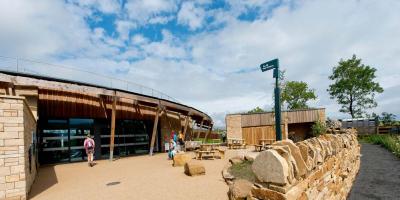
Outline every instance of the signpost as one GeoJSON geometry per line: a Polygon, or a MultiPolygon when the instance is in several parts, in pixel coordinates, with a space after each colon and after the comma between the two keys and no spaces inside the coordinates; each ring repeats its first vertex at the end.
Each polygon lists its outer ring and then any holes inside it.
{"type": "Polygon", "coordinates": [[[261,64],[260,67],[262,72],[264,72],[273,69],[273,78],[275,78],[275,87],[274,91],[275,99],[275,121],[276,137],[276,141],[278,141],[282,140],[281,121],[281,116],[280,97],[279,78],[279,59],[275,59],[261,64]]]}

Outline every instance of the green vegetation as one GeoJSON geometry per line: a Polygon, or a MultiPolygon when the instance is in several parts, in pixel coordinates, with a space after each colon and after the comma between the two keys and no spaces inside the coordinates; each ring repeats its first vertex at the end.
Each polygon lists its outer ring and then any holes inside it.
{"type": "Polygon", "coordinates": [[[340,112],[346,113],[350,114],[352,118],[361,117],[365,114],[365,109],[376,107],[377,103],[374,98],[377,93],[383,93],[383,88],[376,82],[374,82],[376,69],[372,67],[365,65],[361,63],[361,59],[357,59],[355,54],[351,59],[345,60],[341,59],[337,66],[333,68],[333,73],[329,77],[330,80],[334,81],[334,83],[330,85],[328,91],[332,99],[336,99],[341,106],[340,112]]]}
{"type": "Polygon", "coordinates": [[[251,114],[252,113],[260,113],[265,112],[263,109],[257,106],[257,107],[247,112],[247,113],[251,114]]]}
{"type": "Polygon", "coordinates": [[[390,126],[398,124],[396,122],[396,115],[392,114],[393,113],[382,112],[381,117],[380,115],[379,119],[382,124],[382,125],[386,126],[390,126]]]}
{"type": "Polygon", "coordinates": [[[392,152],[394,155],[400,158],[400,136],[390,135],[370,135],[360,138],[361,142],[362,141],[374,144],[378,144],[392,152]]]}
{"type": "Polygon", "coordinates": [[[314,137],[318,136],[322,134],[325,134],[327,129],[326,125],[325,123],[320,121],[319,119],[315,124],[312,125],[311,130],[312,128],[312,133],[314,137]]]}
{"type": "Polygon", "coordinates": [[[300,109],[304,109],[308,108],[307,101],[311,100],[315,100],[317,97],[314,89],[309,89],[307,83],[300,81],[301,82],[295,81],[289,81],[285,83],[285,84],[282,91],[281,98],[282,103],[286,103],[287,105],[287,109],[289,110],[300,109]]]}
{"type": "Polygon", "coordinates": [[[230,169],[229,167],[229,173],[233,175],[235,178],[240,179],[244,179],[254,183],[256,180],[255,174],[253,172],[251,168],[253,162],[249,161],[246,160],[241,163],[232,165],[230,169]]]}

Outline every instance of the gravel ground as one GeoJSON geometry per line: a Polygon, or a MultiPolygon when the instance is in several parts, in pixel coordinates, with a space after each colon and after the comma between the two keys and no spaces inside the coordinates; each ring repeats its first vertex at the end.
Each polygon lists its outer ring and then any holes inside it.
{"type": "Polygon", "coordinates": [[[203,160],[206,170],[206,176],[188,177],[183,172],[183,167],[172,167],[172,161],[166,159],[167,155],[164,153],[151,156],[140,156],[124,158],[111,162],[104,160],[98,161],[96,166],[89,168],[85,162],[76,163],[41,167],[38,175],[28,197],[33,200],[41,200],[92,199],[136,199],[157,200],[161,199],[184,200],[222,200],[227,199],[228,186],[225,183],[221,175],[222,168],[227,163],[229,158],[238,154],[243,154],[245,150],[227,150],[225,159],[207,160],[203,160]]]}
{"type": "Polygon", "coordinates": [[[355,181],[349,196],[348,199],[351,200],[367,200],[371,199],[394,200],[400,200],[400,160],[387,150],[377,145],[362,143],[361,146],[361,165],[359,173],[355,181]]]}

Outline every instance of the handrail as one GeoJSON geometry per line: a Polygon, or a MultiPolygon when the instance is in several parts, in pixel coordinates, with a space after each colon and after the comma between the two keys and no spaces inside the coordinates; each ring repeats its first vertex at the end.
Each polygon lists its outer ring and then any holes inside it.
{"type": "Polygon", "coordinates": [[[180,102],[176,99],[159,91],[133,82],[104,75],[99,73],[87,71],[67,66],[54,64],[43,62],[27,59],[8,57],[4,56],[0,56],[0,70],[11,72],[24,73],[24,74],[56,78],[75,82],[79,82],[88,84],[95,85],[127,91],[149,96],[174,102],[178,103],[180,102]]]}

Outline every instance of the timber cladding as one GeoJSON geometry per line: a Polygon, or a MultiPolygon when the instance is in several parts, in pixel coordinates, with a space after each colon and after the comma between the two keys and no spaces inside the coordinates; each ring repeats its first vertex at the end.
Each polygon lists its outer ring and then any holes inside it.
{"type": "MultiPolygon", "coordinates": [[[[246,144],[253,145],[258,144],[259,139],[275,139],[275,118],[274,113],[270,112],[263,112],[265,113],[245,114],[231,114],[226,116],[226,122],[227,138],[236,138],[245,140],[246,144]]],[[[309,109],[290,111],[286,111],[282,112],[282,122],[281,122],[283,138],[287,138],[290,131],[301,134],[303,140],[306,131],[307,133],[308,128],[315,122],[319,120],[321,121],[325,121],[325,108],[320,108],[318,109],[309,109]]]]}
{"type": "MultiPolygon", "coordinates": [[[[282,112],[282,120],[281,124],[285,124],[284,120],[287,120],[287,124],[296,123],[316,122],[317,120],[325,121],[325,109],[323,108],[321,109],[310,109],[304,110],[286,111],[282,112]]],[[[250,127],[259,126],[274,125],[275,123],[275,118],[274,113],[270,112],[264,112],[266,113],[246,114],[242,114],[241,117],[241,123],[242,127],[250,127]]]]}

